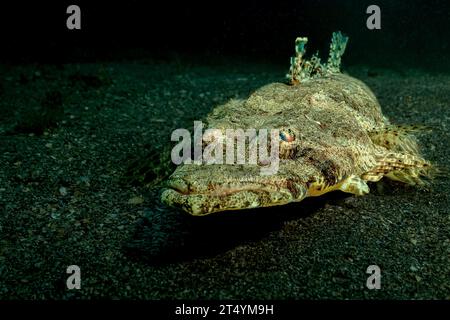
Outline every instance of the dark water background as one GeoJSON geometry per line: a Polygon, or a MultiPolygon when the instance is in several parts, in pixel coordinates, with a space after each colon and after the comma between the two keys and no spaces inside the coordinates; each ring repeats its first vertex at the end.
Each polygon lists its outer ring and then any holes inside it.
{"type": "Polygon", "coordinates": [[[365,0],[267,1],[130,1],[61,1],[57,3],[29,2],[17,2],[2,5],[0,12],[1,58],[10,62],[37,61],[50,63],[146,58],[151,57],[169,60],[179,54],[212,60],[232,55],[284,65],[291,54],[295,37],[306,34],[310,39],[310,53],[320,49],[323,56],[327,54],[329,39],[333,31],[341,30],[351,38],[345,59],[346,64],[364,63],[379,66],[391,66],[399,63],[407,66],[440,69],[448,67],[450,19],[450,6],[447,0],[415,0],[409,1],[365,0]],[[79,4],[82,14],[82,31],[68,31],[65,25],[67,15],[65,11],[69,4],[79,4]],[[366,25],[366,7],[376,3],[381,9],[381,30],[367,30],[366,25]]]}

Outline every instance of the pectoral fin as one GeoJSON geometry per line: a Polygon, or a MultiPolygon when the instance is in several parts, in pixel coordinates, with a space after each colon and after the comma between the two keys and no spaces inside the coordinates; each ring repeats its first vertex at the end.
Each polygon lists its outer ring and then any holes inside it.
{"type": "Polygon", "coordinates": [[[347,193],[351,193],[357,195],[363,195],[369,193],[369,188],[365,181],[359,177],[355,175],[351,175],[336,184],[331,186],[327,186],[316,183],[312,184],[308,192],[308,196],[319,196],[326,193],[333,191],[339,190],[347,193]]]}
{"type": "Polygon", "coordinates": [[[361,178],[360,177],[355,175],[351,175],[338,184],[338,189],[344,192],[351,193],[357,195],[361,195],[368,194],[369,192],[369,188],[365,181],[361,178]]]}
{"type": "Polygon", "coordinates": [[[422,178],[431,177],[436,170],[430,163],[419,156],[409,154],[391,152],[377,158],[377,164],[374,168],[363,175],[363,179],[370,181],[378,181],[384,176],[388,177],[388,178],[412,185],[422,185],[426,184],[425,180],[422,178]]]}

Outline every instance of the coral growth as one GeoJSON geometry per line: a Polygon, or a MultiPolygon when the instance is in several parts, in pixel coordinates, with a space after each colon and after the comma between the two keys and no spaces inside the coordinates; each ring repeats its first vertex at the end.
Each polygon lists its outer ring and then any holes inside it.
{"type": "Polygon", "coordinates": [[[329,56],[327,64],[327,71],[332,73],[336,73],[340,72],[341,58],[345,51],[348,40],[348,37],[343,35],[341,32],[334,32],[332,36],[332,40],[330,45],[330,49],[329,56]]]}
{"type": "Polygon", "coordinates": [[[341,58],[345,51],[348,40],[348,37],[344,36],[340,31],[333,33],[330,48],[329,57],[326,64],[322,64],[318,53],[315,53],[309,60],[303,59],[306,51],[306,45],[308,41],[308,37],[298,37],[295,42],[295,49],[296,53],[295,57],[291,57],[291,64],[289,72],[286,76],[290,83],[291,84],[297,84],[325,74],[336,73],[340,73],[341,58]]]}

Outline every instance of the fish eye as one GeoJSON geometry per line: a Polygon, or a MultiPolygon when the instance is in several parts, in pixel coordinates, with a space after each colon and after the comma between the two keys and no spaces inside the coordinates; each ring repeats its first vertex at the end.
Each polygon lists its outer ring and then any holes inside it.
{"type": "Polygon", "coordinates": [[[293,130],[288,129],[286,130],[284,130],[280,131],[280,139],[286,142],[291,142],[295,140],[295,134],[291,131],[293,130]]]}

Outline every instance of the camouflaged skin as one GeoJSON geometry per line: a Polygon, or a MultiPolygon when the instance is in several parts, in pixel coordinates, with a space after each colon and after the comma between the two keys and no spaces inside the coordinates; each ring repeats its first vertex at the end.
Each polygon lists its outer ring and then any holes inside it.
{"type": "MultiPolygon", "coordinates": [[[[205,215],[213,212],[280,205],[301,200],[309,196],[317,196],[333,190],[340,190],[361,195],[369,192],[365,181],[376,181],[389,172],[382,172],[380,177],[379,164],[384,155],[392,154],[388,148],[372,141],[371,132],[378,132],[390,124],[383,115],[377,99],[368,87],[360,81],[347,75],[338,73],[303,82],[297,85],[289,85],[281,83],[272,83],[258,89],[245,100],[232,100],[216,108],[206,118],[208,128],[214,128],[223,130],[241,128],[270,129],[275,128],[295,136],[294,140],[290,142],[280,141],[280,158],[279,169],[276,174],[265,176],[260,174],[259,165],[233,165],[221,164],[207,165],[185,164],[178,166],[167,182],[162,194],[162,201],[168,205],[179,207],[193,215],[205,215]]],[[[409,144],[415,146],[415,140],[407,139],[409,144]]]]}

